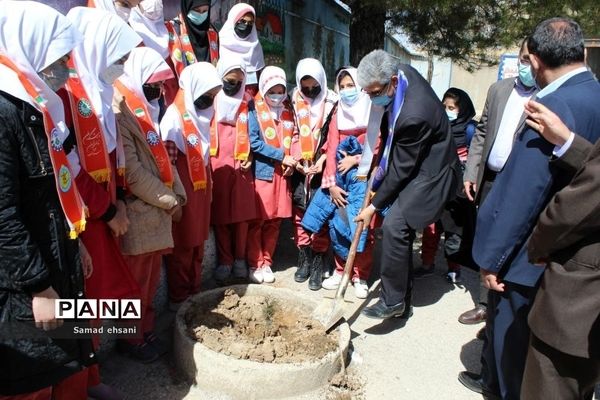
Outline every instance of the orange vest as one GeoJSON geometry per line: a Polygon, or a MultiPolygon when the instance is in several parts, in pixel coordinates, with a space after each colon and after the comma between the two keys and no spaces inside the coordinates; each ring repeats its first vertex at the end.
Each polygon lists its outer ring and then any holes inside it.
{"type": "MultiPolygon", "coordinates": [[[[166,22],[166,27],[169,34],[169,53],[178,77],[182,70],[187,66],[197,62],[196,58],[187,30],[183,17],[180,14],[179,18],[180,34],[178,35],[176,31],[176,21],[170,21],[166,22]]],[[[218,33],[211,27],[207,32],[209,47],[210,60],[213,65],[216,65],[219,55],[218,33]]]]}
{"type": "MultiPolygon", "coordinates": [[[[234,160],[246,161],[248,159],[250,151],[250,144],[248,132],[248,105],[247,101],[243,100],[238,111],[238,117],[236,123],[236,138],[234,150],[234,160]]],[[[216,108],[215,110],[215,117],[211,120],[210,139],[210,155],[214,157],[218,154],[219,141],[218,134],[218,124],[216,121],[216,108]]]]}

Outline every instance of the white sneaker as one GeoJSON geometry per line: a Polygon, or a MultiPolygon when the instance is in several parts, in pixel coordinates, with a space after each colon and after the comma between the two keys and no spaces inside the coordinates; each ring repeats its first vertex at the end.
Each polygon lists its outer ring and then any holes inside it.
{"type": "Polygon", "coordinates": [[[248,274],[248,268],[245,260],[235,260],[232,271],[232,274],[234,278],[244,279],[247,278],[248,274]]]}
{"type": "Polygon", "coordinates": [[[251,282],[259,284],[263,283],[263,273],[262,269],[254,269],[252,267],[249,271],[249,277],[251,282]]]}
{"type": "Polygon", "coordinates": [[[215,269],[214,274],[214,279],[218,282],[223,282],[227,280],[230,276],[232,267],[229,265],[220,265],[215,269]]]}
{"type": "Polygon", "coordinates": [[[263,282],[267,283],[271,283],[275,282],[275,277],[273,272],[270,266],[265,266],[261,269],[262,271],[263,282]]]}
{"type": "Polygon", "coordinates": [[[337,273],[339,272],[334,272],[332,276],[326,279],[322,282],[322,288],[328,290],[336,290],[339,286],[341,282],[342,278],[342,274],[337,273]]]}
{"type": "Polygon", "coordinates": [[[360,279],[353,281],[355,296],[360,299],[366,299],[369,293],[369,289],[368,285],[366,281],[361,279],[360,279]]]}

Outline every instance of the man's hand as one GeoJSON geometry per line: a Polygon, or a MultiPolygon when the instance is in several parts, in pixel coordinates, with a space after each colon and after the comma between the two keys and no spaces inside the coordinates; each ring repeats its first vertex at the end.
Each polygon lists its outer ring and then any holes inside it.
{"type": "Polygon", "coordinates": [[[125,234],[128,231],[129,221],[126,214],[126,205],[122,200],[118,200],[116,204],[117,212],[113,218],[108,223],[108,224],[114,235],[114,236],[118,237],[125,234]]]}
{"type": "Polygon", "coordinates": [[[178,204],[169,210],[167,210],[167,213],[172,216],[172,221],[175,222],[180,222],[182,217],[182,207],[178,204]]]}
{"type": "Polygon", "coordinates": [[[354,221],[358,223],[358,222],[362,221],[363,223],[363,230],[367,230],[369,228],[372,218],[376,211],[375,207],[374,207],[370,205],[364,208],[355,219],[354,221]]]}
{"type": "Polygon", "coordinates": [[[344,158],[339,161],[338,164],[337,168],[338,172],[344,175],[354,167],[359,164],[358,157],[354,156],[348,156],[348,155],[344,153],[344,158]]]}
{"type": "Polygon", "coordinates": [[[541,136],[551,143],[557,146],[561,146],[564,145],[571,135],[569,128],[562,122],[558,116],[542,104],[532,100],[525,104],[525,112],[529,118],[525,121],[529,126],[538,131],[541,136]]]}
{"type": "Polygon", "coordinates": [[[41,292],[32,294],[32,311],[36,327],[41,328],[46,331],[58,328],[63,324],[63,320],[57,320],[55,313],[55,300],[59,299],[59,297],[55,290],[51,287],[41,292]]]}
{"type": "Polygon", "coordinates": [[[480,269],[482,280],[484,285],[487,289],[492,290],[499,292],[504,292],[505,284],[500,281],[497,276],[497,273],[483,269],[480,269]]]}
{"type": "Polygon", "coordinates": [[[87,249],[81,240],[79,240],[79,244],[80,256],[82,264],[84,279],[90,278],[93,272],[93,262],[92,258],[87,249]]]}
{"type": "Polygon", "coordinates": [[[348,196],[347,192],[342,189],[336,185],[333,186],[329,188],[329,192],[332,202],[339,208],[345,208],[345,206],[349,203],[346,199],[347,195],[348,196]]]}
{"type": "Polygon", "coordinates": [[[464,182],[464,187],[465,193],[468,199],[472,202],[474,201],[474,194],[475,194],[477,190],[476,186],[477,186],[475,182],[467,181],[464,182]]]}

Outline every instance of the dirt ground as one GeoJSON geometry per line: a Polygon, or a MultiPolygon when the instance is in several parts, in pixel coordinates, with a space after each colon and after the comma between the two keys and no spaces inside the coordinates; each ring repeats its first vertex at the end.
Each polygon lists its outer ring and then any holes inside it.
{"type": "Polygon", "coordinates": [[[317,321],[293,305],[270,297],[246,295],[241,297],[233,290],[229,289],[224,292],[222,297],[217,302],[193,305],[184,316],[191,336],[211,349],[241,359],[271,363],[295,363],[319,360],[329,353],[335,351],[338,345],[339,334],[335,331],[328,335],[317,321]]]}

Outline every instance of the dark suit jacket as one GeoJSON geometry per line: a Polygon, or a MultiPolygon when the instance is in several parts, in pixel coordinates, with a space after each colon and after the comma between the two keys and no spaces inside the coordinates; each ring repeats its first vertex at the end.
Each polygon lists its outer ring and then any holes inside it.
{"type": "MultiPolygon", "coordinates": [[[[527,240],[541,212],[554,194],[569,183],[574,174],[561,169],[549,163],[554,146],[539,136],[536,131],[526,128],[518,135],[511,154],[504,168],[498,175],[488,196],[479,209],[473,251],[473,256],[476,263],[484,269],[496,272],[504,280],[518,284],[532,287],[536,285],[544,269],[529,263],[526,251],[527,240]]],[[[555,91],[539,100],[558,115],[571,130],[592,142],[596,141],[600,135],[600,85],[594,78],[592,74],[586,71],[572,77],[555,91]]]]}
{"type": "Polygon", "coordinates": [[[529,323],[534,334],[543,341],[562,352],[584,358],[600,358],[600,140],[594,146],[580,137],[577,138],[564,156],[552,162],[560,167],[573,171],[583,166],[569,185],[556,194],[542,214],[530,239],[528,247],[530,260],[534,261],[544,257],[552,260],[546,269],[529,317],[529,323]]]}
{"type": "MultiPolygon", "coordinates": [[[[448,119],[442,104],[426,80],[412,66],[401,64],[400,68],[404,73],[408,81],[408,85],[403,106],[396,123],[388,167],[384,180],[372,200],[375,207],[382,209],[395,202],[402,210],[402,214],[413,229],[421,229],[439,218],[446,202],[456,195],[457,186],[460,181],[460,167],[448,119]]],[[[382,144],[386,140],[388,132],[387,113],[382,120],[382,144]]]]}

